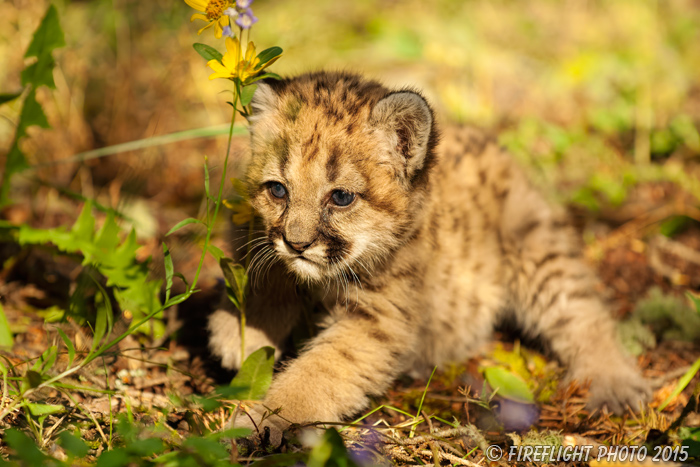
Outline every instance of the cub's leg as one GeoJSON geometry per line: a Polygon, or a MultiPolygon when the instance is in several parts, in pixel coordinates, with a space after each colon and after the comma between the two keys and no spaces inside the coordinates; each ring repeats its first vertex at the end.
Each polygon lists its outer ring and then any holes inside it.
{"type": "MultiPolygon", "coordinates": [[[[302,316],[303,310],[303,298],[297,294],[294,283],[280,270],[272,270],[265,279],[265,288],[252,287],[248,299],[246,317],[245,342],[245,356],[265,346],[269,346],[275,348],[275,358],[279,359],[283,352],[285,344],[292,330],[302,316]]],[[[210,334],[209,347],[214,356],[220,358],[223,367],[229,369],[239,369],[241,364],[240,315],[227,297],[223,297],[221,306],[209,317],[208,326],[210,334]]]]}
{"type": "Polygon", "coordinates": [[[407,312],[380,297],[375,301],[364,301],[356,305],[350,302],[346,311],[343,303],[330,313],[335,322],[313,339],[299,357],[289,363],[286,369],[277,375],[262,405],[272,410],[281,408],[279,415],[267,419],[265,424],[283,430],[290,422],[297,423],[317,421],[336,422],[363,409],[368,403],[368,395],[382,394],[401,371],[405,370],[408,362],[407,354],[414,351],[417,338],[414,327],[406,316],[407,312]]]}
{"type": "Polygon", "coordinates": [[[649,396],[649,387],[632,361],[624,355],[617,339],[615,322],[595,289],[597,281],[594,273],[584,261],[580,244],[572,227],[568,225],[563,214],[555,212],[541,196],[520,179],[516,179],[512,184],[504,206],[503,229],[505,260],[512,274],[510,286],[516,318],[526,332],[543,337],[555,353],[569,367],[569,378],[583,382],[591,381],[589,406],[594,408],[604,405],[616,412],[624,411],[627,406],[636,411],[649,396]]]}

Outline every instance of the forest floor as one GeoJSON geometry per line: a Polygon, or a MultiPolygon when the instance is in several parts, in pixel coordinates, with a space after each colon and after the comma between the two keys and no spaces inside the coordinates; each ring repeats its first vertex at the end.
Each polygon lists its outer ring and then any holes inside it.
{"type": "MultiPolygon", "coordinates": [[[[572,208],[572,216],[591,233],[588,237],[587,255],[602,279],[601,291],[605,293],[617,318],[641,324],[648,331],[640,333],[636,325],[624,326],[626,343],[638,353],[637,362],[654,387],[653,401],[640,413],[615,416],[605,412],[592,414],[585,408],[586,388],[560,383],[565,370],[543,353],[537,342],[520,342],[520,337],[506,329],[497,331],[496,340],[482,355],[437,370],[430,382],[401,377],[384,397],[374,399],[365,419],[342,433],[351,450],[368,463],[388,458],[399,464],[433,463],[435,454],[455,465],[483,460],[485,443],[506,447],[516,444],[548,444],[547,436],[579,445],[640,445],[657,442],[668,443],[669,430],[693,397],[694,382],[659,409],[700,354],[694,321],[678,311],[690,306],[684,294],[700,287],[700,229],[692,222],[669,237],[658,234],[658,212],[668,219],[668,210],[677,208],[682,197],[672,184],[645,184],[637,186],[623,206],[594,213],[572,208]],[[535,407],[484,394],[484,378],[480,368],[496,363],[523,376],[539,398],[535,407]]],[[[96,456],[110,445],[115,415],[128,412],[144,425],[159,424],[181,438],[223,428],[231,415],[231,404],[209,412],[184,400],[193,395],[208,395],[215,387],[228,384],[234,373],[223,371],[207,351],[206,316],[215,309],[222,291],[215,260],[206,261],[200,291],[187,301],[164,311],[165,332],[157,338],[143,334],[130,335],[103,357],[67,380],[80,388],[69,399],[56,390],[46,390],[34,395],[35,400],[64,405],[67,410],[42,421],[43,448],[59,449],[52,441],[65,426],[78,427],[96,456]],[[115,391],[108,395],[94,391],[115,391]]],[[[49,314],[66,308],[82,263],[77,255],[60,255],[47,245],[26,248],[7,241],[1,245],[0,297],[14,336],[14,347],[2,353],[18,375],[60,339],[55,329],[59,325],[75,344],[78,353],[89,350],[91,330],[70,320],[64,324],[52,323],[49,314]]],[[[20,202],[11,207],[10,219],[50,219],[51,226],[72,224],[81,203],[72,199],[42,204],[20,202]]],[[[140,258],[152,257],[152,276],[162,275],[160,242],[187,200],[175,210],[151,210],[152,238],[141,239],[140,258]]],[[[177,270],[190,278],[196,269],[201,239],[191,231],[183,230],[168,239],[177,270]]],[[[263,443],[236,460],[240,462],[256,459],[275,450],[263,443]]],[[[32,422],[19,410],[10,415],[5,425],[27,428],[32,422]]],[[[700,415],[692,409],[679,423],[685,428],[700,426],[700,415]]],[[[225,227],[218,228],[213,243],[227,251],[225,227]]],[[[124,330],[128,321],[123,315],[115,324],[115,334],[124,330]]],[[[49,188],[41,188],[37,199],[50,199],[49,188]]],[[[57,368],[66,364],[67,353],[60,352],[57,368]]],[[[281,451],[300,449],[293,441],[281,451]]],[[[181,181],[163,177],[176,186],[181,181]]]]}

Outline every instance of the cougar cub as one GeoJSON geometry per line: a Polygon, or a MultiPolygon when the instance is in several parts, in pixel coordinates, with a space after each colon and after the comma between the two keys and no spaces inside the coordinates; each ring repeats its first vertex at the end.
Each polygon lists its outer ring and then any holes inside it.
{"type": "MultiPolygon", "coordinates": [[[[616,339],[615,324],[595,290],[596,277],[583,260],[579,240],[561,211],[547,204],[537,190],[530,186],[512,159],[491,139],[472,129],[448,130],[440,137],[431,108],[418,91],[390,89],[352,74],[320,72],[259,85],[253,100],[251,155],[246,179],[250,201],[261,222],[257,241],[252,241],[251,288],[247,316],[246,344],[247,354],[266,344],[280,352],[311,298],[327,312],[320,331],[276,377],[263,405],[281,412],[266,423],[282,427],[289,422],[338,421],[365,408],[369,395],[381,395],[401,372],[423,372],[445,362],[462,360],[475,353],[489,338],[495,323],[507,313],[512,316],[525,333],[541,337],[569,370],[569,378],[590,382],[590,406],[606,405],[615,411],[638,407],[649,391],[638,370],[622,353],[616,339]]],[[[236,310],[220,309],[210,318],[211,348],[228,369],[240,365],[239,319],[236,310]]]]}

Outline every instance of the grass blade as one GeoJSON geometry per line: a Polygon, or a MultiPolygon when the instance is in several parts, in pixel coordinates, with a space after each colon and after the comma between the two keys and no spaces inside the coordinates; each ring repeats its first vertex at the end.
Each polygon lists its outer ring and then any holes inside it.
{"type": "Polygon", "coordinates": [[[196,219],[192,218],[187,218],[177,224],[166,233],[166,236],[168,236],[184,227],[184,226],[195,223],[204,224],[201,220],[196,219]]]}
{"type": "Polygon", "coordinates": [[[71,367],[74,360],[75,354],[75,348],[71,340],[67,336],[60,328],[56,328],[56,329],[64,343],[66,347],[68,352],[69,360],[68,367],[71,367]]]}
{"type": "Polygon", "coordinates": [[[681,377],[676,386],[670,395],[664,401],[658,408],[658,411],[661,411],[684,390],[696,374],[700,369],[700,358],[698,358],[693,364],[689,370],[681,377]]]}
{"type": "MultiPolygon", "coordinates": [[[[421,398],[415,418],[417,420],[421,415],[423,404],[430,384],[436,370],[438,366],[435,366],[426,384],[426,386],[421,398]]],[[[409,436],[411,438],[414,436],[416,425],[414,425],[411,429],[409,436]]]]}
{"type": "Polygon", "coordinates": [[[0,304],[0,347],[13,347],[13,339],[5,313],[1,303],[0,304]]]}
{"type": "MultiPolygon", "coordinates": [[[[41,168],[66,163],[71,163],[85,161],[117,154],[125,152],[139,150],[162,145],[176,143],[182,141],[201,138],[208,138],[228,134],[230,130],[230,124],[219,125],[177,132],[165,135],[155,136],[88,151],[67,158],[35,165],[29,168],[32,169],[41,168]]],[[[242,127],[236,127],[232,133],[236,135],[247,135],[247,130],[242,127]]]]}
{"type": "Polygon", "coordinates": [[[169,301],[171,290],[173,283],[174,268],[171,254],[165,242],[162,243],[163,248],[164,258],[164,262],[166,285],[166,295],[165,300],[166,304],[169,301]]]}

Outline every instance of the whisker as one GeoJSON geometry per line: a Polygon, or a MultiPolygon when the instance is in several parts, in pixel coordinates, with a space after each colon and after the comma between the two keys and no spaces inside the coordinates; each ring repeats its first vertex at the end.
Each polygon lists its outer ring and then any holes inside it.
{"type": "Polygon", "coordinates": [[[251,231],[247,229],[237,229],[236,228],[235,233],[239,233],[243,234],[239,236],[234,238],[230,238],[231,241],[237,241],[244,238],[248,237],[251,233],[254,234],[266,233],[266,230],[259,230],[255,229],[251,231]]]}
{"type": "MultiPolygon", "coordinates": [[[[354,286],[356,290],[356,295],[355,308],[357,307],[359,300],[359,290],[357,286],[358,283],[359,285],[363,292],[364,292],[363,286],[361,281],[350,265],[348,263],[346,260],[342,260],[346,265],[354,278],[354,282],[356,282],[355,286],[354,286]]],[[[347,297],[346,299],[346,306],[347,304],[347,297]]]]}
{"type": "Polygon", "coordinates": [[[253,243],[260,242],[270,242],[270,240],[266,237],[259,237],[251,240],[242,245],[235,250],[238,251],[253,243]]]}
{"type": "Polygon", "coordinates": [[[268,253],[263,259],[262,261],[266,266],[260,268],[262,271],[261,277],[261,281],[264,281],[266,277],[272,266],[279,258],[273,248],[268,253]]]}
{"type": "Polygon", "coordinates": [[[250,261],[248,268],[248,273],[249,277],[253,275],[258,264],[257,262],[260,257],[266,252],[265,246],[263,246],[263,248],[254,255],[250,261]]]}

